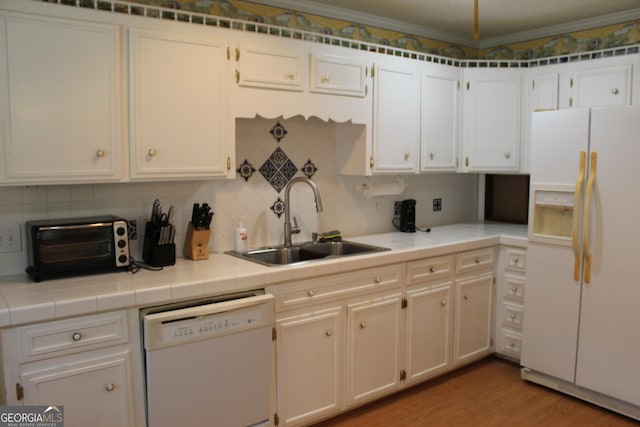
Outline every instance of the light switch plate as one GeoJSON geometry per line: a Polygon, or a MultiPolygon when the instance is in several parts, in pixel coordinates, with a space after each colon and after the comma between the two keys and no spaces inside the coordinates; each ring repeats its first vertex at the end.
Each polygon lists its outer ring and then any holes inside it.
{"type": "Polygon", "coordinates": [[[20,228],[20,224],[0,224],[0,253],[4,253],[19,252],[22,250],[20,228]]]}

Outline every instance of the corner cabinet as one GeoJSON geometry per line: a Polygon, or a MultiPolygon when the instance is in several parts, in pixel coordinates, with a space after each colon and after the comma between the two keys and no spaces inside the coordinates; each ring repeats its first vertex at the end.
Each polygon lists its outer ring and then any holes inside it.
{"type": "Polygon", "coordinates": [[[493,316],[493,299],[495,256],[495,248],[487,248],[474,251],[465,252],[457,255],[456,260],[458,273],[455,283],[455,324],[453,362],[454,368],[466,364],[491,354],[493,350],[492,328],[493,316]]]}
{"type": "Polygon", "coordinates": [[[131,179],[136,180],[211,178],[220,177],[235,177],[234,164],[234,143],[227,115],[228,55],[228,42],[193,33],[175,33],[144,29],[133,28],[129,30],[130,138],[131,179]]]}
{"type": "Polygon", "coordinates": [[[117,182],[123,178],[125,142],[123,126],[120,68],[120,39],[119,26],[42,17],[38,18],[13,15],[0,17],[0,108],[2,115],[0,125],[0,139],[3,152],[0,166],[1,182],[8,184],[87,182],[117,182]]]}
{"type": "Polygon", "coordinates": [[[416,61],[396,58],[392,61],[383,59],[374,64],[373,79],[373,154],[370,160],[370,166],[373,172],[378,174],[389,173],[417,173],[419,169],[420,149],[420,106],[419,73],[416,61]]]}
{"type": "Polygon", "coordinates": [[[464,88],[463,94],[462,134],[463,164],[461,169],[465,172],[519,172],[519,163],[521,132],[522,78],[523,73],[521,69],[506,69],[502,68],[480,69],[468,68],[463,71],[464,88]]]}

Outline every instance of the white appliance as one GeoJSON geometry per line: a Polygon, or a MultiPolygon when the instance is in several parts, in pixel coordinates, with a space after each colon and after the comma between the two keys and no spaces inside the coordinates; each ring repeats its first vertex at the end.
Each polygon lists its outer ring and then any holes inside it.
{"type": "Polygon", "coordinates": [[[533,113],[530,190],[529,243],[527,254],[527,279],[522,356],[522,377],[640,420],[640,250],[640,106],[539,112],[533,113]]]}
{"type": "Polygon", "coordinates": [[[272,330],[274,322],[274,299],[272,295],[254,295],[245,293],[212,300],[203,300],[191,303],[145,309],[141,313],[143,325],[146,372],[147,420],[148,427],[200,427],[205,426],[228,427],[269,426],[270,420],[272,359],[273,351],[272,330]]]}

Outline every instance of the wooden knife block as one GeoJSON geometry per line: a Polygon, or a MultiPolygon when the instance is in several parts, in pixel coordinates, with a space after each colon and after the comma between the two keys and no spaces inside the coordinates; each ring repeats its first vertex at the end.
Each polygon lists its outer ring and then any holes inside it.
{"type": "Polygon", "coordinates": [[[211,234],[211,229],[202,229],[196,230],[190,222],[189,222],[184,244],[184,256],[189,259],[196,260],[205,260],[209,258],[209,242],[211,234]]]}

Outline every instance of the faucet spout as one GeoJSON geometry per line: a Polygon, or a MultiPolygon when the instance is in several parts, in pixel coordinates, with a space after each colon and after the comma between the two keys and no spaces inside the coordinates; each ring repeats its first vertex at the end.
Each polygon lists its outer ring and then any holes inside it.
{"type": "MultiPolygon", "coordinates": [[[[284,202],[285,206],[284,233],[284,245],[289,246],[292,244],[291,237],[293,231],[291,226],[290,195],[291,187],[296,183],[303,182],[310,186],[313,191],[315,207],[317,212],[322,212],[323,210],[322,202],[318,186],[308,178],[304,177],[297,177],[288,182],[285,188],[285,197],[284,202]]],[[[296,233],[300,232],[299,228],[296,228],[295,234],[296,233]]]]}

